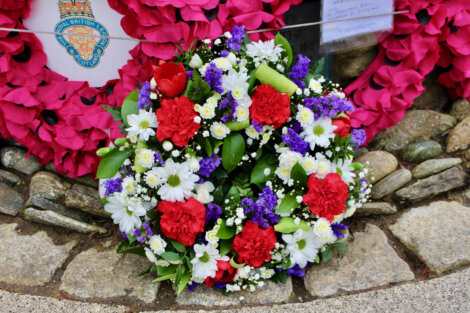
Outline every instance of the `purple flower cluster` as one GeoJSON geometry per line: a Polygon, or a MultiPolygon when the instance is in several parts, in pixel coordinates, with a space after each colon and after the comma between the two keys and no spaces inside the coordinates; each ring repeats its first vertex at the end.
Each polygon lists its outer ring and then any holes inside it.
{"type": "Polygon", "coordinates": [[[244,29],[245,31],[245,26],[241,26],[235,25],[231,32],[232,37],[227,40],[226,42],[229,49],[236,51],[240,51],[241,47],[241,45],[245,36],[244,29]]]}
{"type": "Polygon", "coordinates": [[[139,91],[138,96],[138,101],[137,105],[138,109],[143,109],[150,108],[151,106],[151,102],[149,97],[150,95],[150,86],[149,82],[146,81],[142,86],[139,91]]]}
{"type": "Polygon", "coordinates": [[[118,177],[118,178],[106,180],[104,187],[105,187],[105,194],[108,196],[116,192],[121,192],[122,190],[121,182],[122,184],[122,178],[118,177]]]}
{"type": "Polygon", "coordinates": [[[301,268],[297,263],[295,266],[288,269],[287,269],[286,273],[289,275],[300,277],[304,277],[306,273],[305,274],[305,269],[309,266],[307,265],[303,268],[301,268]]]}
{"type": "Polygon", "coordinates": [[[338,222],[337,223],[333,223],[331,224],[333,232],[338,238],[342,239],[344,238],[344,234],[340,231],[348,229],[348,226],[345,225],[338,222]]]}
{"type": "Polygon", "coordinates": [[[352,133],[351,141],[355,143],[357,148],[363,145],[366,140],[367,139],[365,130],[363,129],[354,129],[353,128],[352,133]]]}
{"type": "Polygon", "coordinates": [[[309,149],[309,144],[302,139],[292,128],[289,128],[287,133],[282,135],[283,142],[288,146],[289,146],[291,151],[297,152],[305,156],[309,149]]]}
{"type": "Polygon", "coordinates": [[[333,117],[342,112],[351,112],[355,110],[351,102],[337,97],[333,95],[329,95],[326,97],[317,97],[305,98],[304,101],[305,106],[313,111],[315,120],[317,120],[322,117],[333,117]]]}
{"type": "Polygon", "coordinates": [[[251,123],[251,124],[258,133],[262,132],[263,128],[263,127],[264,126],[259,123],[253,120],[251,123]]]}
{"type": "Polygon", "coordinates": [[[259,226],[266,229],[271,225],[276,224],[279,220],[279,216],[274,213],[274,209],[277,205],[277,197],[269,187],[265,187],[259,195],[259,199],[255,201],[249,198],[242,198],[242,206],[244,210],[245,215],[252,212],[253,214],[250,220],[254,223],[258,223],[259,226]]]}
{"type": "Polygon", "coordinates": [[[222,210],[221,207],[216,204],[212,203],[211,203],[207,205],[206,214],[206,226],[207,224],[207,223],[213,220],[216,220],[220,218],[222,214],[222,210]]]}
{"type": "Polygon", "coordinates": [[[161,166],[162,164],[163,166],[164,162],[159,153],[158,152],[154,152],[154,162],[158,162],[161,166]]]}
{"type": "Polygon", "coordinates": [[[288,76],[301,88],[305,88],[305,83],[299,79],[304,79],[307,75],[309,71],[309,64],[311,60],[307,57],[305,57],[299,54],[298,56],[299,60],[298,61],[292,69],[292,73],[288,76]]]}
{"type": "Polygon", "coordinates": [[[193,71],[191,70],[187,70],[186,73],[187,79],[192,79],[193,73],[193,71]]]}
{"type": "Polygon", "coordinates": [[[145,221],[141,228],[139,229],[135,229],[133,233],[136,237],[136,240],[139,242],[144,242],[147,237],[149,237],[153,236],[154,233],[153,233],[149,224],[149,221],[145,221]]]}
{"type": "Polygon", "coordinates": [[[207,68],[205,74],[204,81],[208,83],[208,84],[212,89],[214,91],[218,93],[222,93],[224,91],[222,87],[222,80],[223,70],[219,68],[217,68],[215,64],[211,62],[209,66],[207,68]]]}
{"type": "Polygon", "coordinates": [[[210,177],[211,173],[221,164],[221,158],[220,158],[215,154],[214,154],[210,157],[201,159],[199,162],[200,166],[200,170],[196,173],[201,176],[210,177]]]}
{"type": "Polygon", "coordinates": [[[235,121],[236,119],[235,115],[238,104],[236,100],[233,97],[230,90],[229,94],[228,92],[228,96],[231,106],[231,116],[232,121],[235,121]]]}

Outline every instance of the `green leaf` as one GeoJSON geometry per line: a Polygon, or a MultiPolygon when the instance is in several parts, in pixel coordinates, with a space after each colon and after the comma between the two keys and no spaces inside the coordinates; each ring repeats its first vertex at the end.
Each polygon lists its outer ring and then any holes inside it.
{"type": "Polygon", "coordinates": [[[248,94],[251,94],[255,84],[256,80],[255,74],[256,70],[253,70],[249,73],[249,77],[247,82],[249,83],[248,94]]]}
{"type": "Polygon", "coordinates": [[[301,187],[302,186],[306,186],[308,181],[308,177],[303,167],[297,162],[294,166],[291,171],[291,177],[294,181],[298,181],[301,187]]]}
{"type": "Polygon", "coordinates": [[[282,201],[281,202],[278,209],[277,208],[276,213],[281,213],[285,214],[289,213],[289,214],[296,208],[300,206],[299,202],[298,204],[296,197],[301,194],[294,191],[289,192],[291,193],[286,194],[282,201]]]}
{"type": "Polygon", "coordinates": [[[171,265],[166,267],[158,266],[157,267],[157,274],[160,276],[164,276],[176,273],[177,265],[171,265]]]}
{"type": "Polygon", "coordinates": [[[312,66],[311,67],[310,73],[311,73],[316,77],[322,76],[323,75],[325,60],[325,58],[323,57],[320,59],[312,66]]]}
{"type": "Polygon", "coordinates": [[[130,247],[132,248],[121,249],[117,251],[117,253],[126,254],[133,254],[141,256],[146,257],[145,251],[143,247],[130,247]]]}
{"type": "Polygon", "coordinates": [[[177,261],[181,259],[180,255],[174,252],[169,251],[162,253],[160,256],[166,260],[169,261],[177,261]]]}
{"type": "Polygon", "coordinates": [[[347,252],[350,250],[348,249],[347,245],[341,242],[337,242],[330,245],[330,246],[342,251],[347,252]]]}
{"type": "Polygon", "coordinates": [[[291,261],[289,257],[286,258],[285,257],[282,263],[282,267],[284,270],[288,270],[286,269],[290,268],[291,264],[291,261]]]}
{"type": "Polygon", "coordinates": [[[130,244],[131,244],[135,242],[137,238],[135,235],[128,235],[128,240],[130,244]]]}
{"type": "Polygon", "coordinates": [[[170,242],[175,249],[179,252],[184,253],[186,252],[186,247],[184,245],[177,241],[173,240],[170,241],[170,242]]]}
{"type": "Polygon", "coordinates": [[[250,182],[253,184],[258,184],[263,183],[273,178],[275,174],[275,170],[277,167],[277,158],[274,154],[270,154],[262,157],[257,163],[253,169],[251,173],[250,182]],[[271,170],[269,176],[264,174],[265,169],[271,170]]]}
{"type": "Polygon", "coordinates": [[[105,198],[100,198],[99,201],[101,204],[105,205],[109,202],[108,201],[107,197],[103,197],[105,198]]]}
{"type": "Polygon", "coordinates": [[[190,277],[190,273],[187,269],[182,275],[180,282],[178,285],[177,295],[180,295],[187,285],[189,281],[190,277]]]}
{"type": "Polygon", "coordinates": [[[204,148],[206,153],[208,157],[212,156],[213,152],[211,144],[208,138],[204,138],[204,148]]]}
{"type": "Polygon", "coordinates": [[[250,123],[249,119],[246,120],[242,122],[232,121],[230,121],[225,123],[226,126],[232,131],[237,131],[242,130],[246,128],[250,125],[250,123]]]}
{"type": "Polygon", "coordinates": [[[358,171],[363,169],[364,168],[363,164],[362,164],[358,162],[353,162],[351,165],[351,167],[358,171]]]}
{"type": "Polygon", "coordinates": [[[217,236],[218,238],[226,240],[226,239],[230,239],[235,236],[235,227],[230,227],[226,226],[225,220],[223,220],[219,230],[217,233],[217,236]]]}
{"type": "Polygon", "coordinates": [[[122,105],[121,110],[121,114],[123,122],[128,126],[130,126],[129,125],[127,121],[127,116],[131,114],[138,114],[139,111],[137,106],[139,89],[137,88],[129,94],[125,99],[122,105]]]}
{"type": "Polygon", "coordinates": [[[233,171],[237,167],[243,156],[245,152],[246,147],[244,138],[237,131],[228,135],[224,140],[222,155],[222,163],[224,168],[229,172],[233,171]]]}
{"type": "Polygon", "coordinates": [[[288,62],[286,68],[287,69],[289,68],[292,62],[293,56],[292,48],[290,44],[287,39],[278,32],[275,37],[274,43],[276,44],[274,45],[281,45],[281,46],[284,50],[282,53],[282,58],[286,57],[288,58],[288,62]]]}
{"type": "Polygon", "coordinates": [[[156,279],[151,282],[158,282],[166,280],[175,278],[176,277],[176,273],[172,273],[174,274],[171,274],[159,277],[156,279]]]}
{"type": "Polygon", "coordinates": [[[317,253],[315,260],[313,261],[316,263],[320,263],[320,257],[317,253]]]}
{"type": "Polygon", "coordinates": [[[199,71],[193,71],[193,74],[191,86],[188,92],[187,91],[188,96],[193,102],[198,103],[203,103],[208,97],[211,92],[211,88],[201,77],[198,72],[199,71]]]}
{"type": "Polygon", "coordinates": [[[182,264],[180,264],[177,269],[175,279],[174,285],[175,283],[175,285],[179,285],[183,272],[185,268],[182,264]]]}
{"type": "Polygon", "coordinates": [[[234,259],[234,255],[230,260],[230,265],[235,268],[239,269],[244,267],[246,265],[242,264],[237,263],[234,259]]]}
{"type": "Polygon", "coordinates": [[[132,149],[128,149],[121,151],[115,149],[104,156],[99,163],[96,175],[97,179],[109,178],[114,176],[118,171],[126,159],[130,157],[133,153],[132,149]]]}
{"type": "Polygon", "coordinates": [[[121,112],[121,108],[119,107],[112,107],[103,105],[102,108],[113,116],[113,120],[115,121],[119,121],[122,120],[121,112]]]}
{"type": "Polygon", "coordinates": [[[278,275],[279,281],[280,281],[285,284],[287,281],[287,272],[285,271],[281,271],[283,272],[279,272],[278,275]]]}
{"type": "Polygon", "coordinates": [[[220,255],[223,256],[227,254],[231,251],[231,246],[233,242],[232,240],[222,240],[220,244],[220,255]]]}
{"type": "Polygon", "coordinates": [[[233,201],[238,203],[239,202],[241,201],[240,196],[239,190],[234,186],[232,186],[229,190],[226,196],[226,199],[232,200],[233,197],[233,201]]]}
{"type": "Polygon", "coordinates": [[[326,246],[324,251],[322,253],[322,258],[321,256],[322,262],[326,262],[327,261],[331,258],[332,254],[332,251],[330,247],[328,246],[326,246]]]}
{"type": "Polygon", "coordinates": [[[298,230],[299,229],[301,229],[305,231],[309,231],[310,227],[308,225],[305,221],[299,221],[301,222],[297,225],[296,225],[293,218],[287,217],[282,217],[279,222],[279,223],[274,226],[274,228],[277,232],[284,233],[292,233],[298,230]]]}

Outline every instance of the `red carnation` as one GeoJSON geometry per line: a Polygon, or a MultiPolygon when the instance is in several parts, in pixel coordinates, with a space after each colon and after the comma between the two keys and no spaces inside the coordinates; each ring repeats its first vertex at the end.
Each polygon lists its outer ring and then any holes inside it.
{"type": "Polygon", "coordinates": [[[303,202],[308,205],[310,210],[313,214],[328,219],[331,223],[334,219],[334,216],[343,213],[346,208],[345,204],[348,197],[348,185],[342,181],[341,176],[335,173],[330,173],[322,180],[318,179],[314,174],[309,177],[308,184],[309,192],[303,196],[303,202]]]}
{"type": "Polygon", "coordinates": [[[180,147],[186,146],[191,138],[195,135],[201,125],[197,123],[193,120],[197,115],[194,109],[194,103],[185,96],[181,96],[173,99],[164,99],[161,103],[161,107],[156,111],[157,119],[159,123],[156,134],[159,141],[161,142],[167,138],[171,138],[174,144],[180,147]]]}
{"type": "Polygon", "coordinates": [[[249,220],[244,227],[241,234],[237,235],[234,239],[232,250],[238,253],[238,262],[242,263],[243,262],[250,266],[252,266],[256,268],[261,266],[266,261],[272,260],[270,252],[275,246],[276,240],[274,228],[271,226],[266,229],[259,228],[257,223],[253,223],[249,220]]]}
{"type": "Polygon", "coordinates": [[[164,214],[160,217],[160,227],[163,233],[169,238],[174,239],[186,246],[190,246],[194,244],[197,234],[204,231],[204,227],[206,218],[206,210],[203,204],[191,197],[185,202],[179,202],[161,201],[156,209],[164,214]]]}
{"type": "Polygon", "coordinates": [[[351,132],[351,122],[349,118],[347,117],[342,116],[332,121],[332,125],[337,127],[336,128],[334,132],[334,133],[339,135],[340,139],[341,138],[348,136],[351,132]]]}
{"type": "Polygon", "coordinates": [[[183,92],[186,86],[186,72],[184,67],[182,63],[177,64],[170,62],[160,61],[159,66],[153,66],[154,73],[154,77],[157,84],[157,88],[161,91],[160,92],[169,97],[175,97],[183,92]]]}
{"type": "Polygon", "coordinates": [[[220,282],[225,282],[225,283],[233,281],[237,273],[237,269],[236,269],[231,266],[229,261],[218,260],[217,263],[218,269],[214,278],[210,277],[210,276],[206,278],[206,286],[208,287],[212,287],[215,283],[220,282]]]}
{"type": "Polygon", "coordinates": [[[250,118],[262,125],[264,124],[273,125],[275,129],[278,128],[288,120],[291,112],[290,109],[290,101],[287,94],[283,94],[277,91],[270,84],[262,84],[255,89],[252,96],[252,103],[250,109],[250,118]]]}

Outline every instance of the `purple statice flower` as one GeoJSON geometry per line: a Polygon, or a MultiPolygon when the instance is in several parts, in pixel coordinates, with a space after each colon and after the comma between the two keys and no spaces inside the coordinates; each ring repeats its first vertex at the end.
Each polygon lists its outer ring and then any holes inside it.
{"type": "Polygon", "coordinates": [[[297,133],[301,132],[302,130],[302,128],[300,122],[296,120],[295,121],[294,119],[293,124],[291,128],[297,133]]]}
{"type": "Polygon", "coordinates": [[[320,118],[334,117],[342,112],[351,112],[355,110],[352,103],[344,99],[339,98],[333,95],[329,95],[325,97],[317,97],[305,98],[303,102],[305,106],[313,111],[314,113],[315,120],[318,120],[320,118]]]}
{"type": "Polygon", "coordinates": [[[308,265],[303,268],[301,268],[297,263],[294,267],[287,269],[286,273],[289,275],[300,277],[304,277],[306,273],[305,274],[305,270],[308,266],[308,265]]]}
{"type": "Polygon", "coordinates": [[[154,234],[153,233],[149,224],[149,221],[145,221],[143,225],[143,228],[146,232],[148,237],[150,237],[154,234]]]}
{"type": "Polygon", "coordinates": [[[351,141],[355,143],[357,148],[363,145],[366,140],[367,139],[365,130],[363,129],[354,129],[353,128],[352,133],[351,141]]]}
{"type": "Polygon", "coordinates": [[[139,91],[138,96],[138,101],[137,105],[138,109],[143,109],[152,107],[151,106],[151,102],[149,97],[150,95],[150,86],[149,82],[146,81],[142,86],[139,91]]]}
{"type": "Polygon", "coordinates": [[[228,56],[230,53],[228,50],[222,50],[220,53],[221,56],[224,57],[228,56]]]}
{"type": "Polygon", "coordinates": [[[122,190],[121,182],[122,184],[122,178],[118,177],[118,178],[106,180],[104,187],[105,187],[105,194],[108,196],[116,192],[121,192],[122,190]]]}
{"type": "Polygon", "coordinates": [[[231,33],[232,37],[227,40],[226,42],[229,49],[236,51],[240,51],[241,47],[241,45],[245,36],[244,29],[245,31],[245,26],[241,26],[235,25],[232,30],[231,33]]]}
{"type": "Polygon", "coordinates": [[[128,240],[128,237],[126,233],[121,231],[120,231],[124,240],[128,240]]]}
{"type": "Polygon", "coordinates": [[[221,109],[221,110],[226,108],[229,104],[229,99],[227,98],[223,98],[220,103],[219,105],[219,109],[221,109]]]}
{"type": "Polygon", "coordinates": [[[220,121],[224,122],[224,123],[228,121],[229,117],[228,115],[225,115],[221,117],[220,120],[220,121]]]}
{"type": "Polygon", "coordinates": [[[144,236],[137,236],[136,240],[139,242],[144,242],[146,237],[144,236]]]}
{"type": "Polygon", "coordinates": [[[154,162],[157,162],[162,165],[164,164],[164,162],[159,153],[158,152],[154,152],[154,162]]]}
{"type": "Polygon", "coordinates": [[[224,287],[228,284],[225,282],[218,282],[214,283],[214,286],[219,289],[225,288],[224,287]]]}
{"type": "Polygon", "coordinates": [[[188,287],[188,291],[191,292],[193,292],[196,286],[200,284],[193,281],[188,287]]]}
{"type": "Polygon", "coordinates": [[[365,194],[365,192],[366,192],[368,188],[367,184],[367,180],[365,178],[361,178],[363,179],[360,179],[361,184],[365,184],[366,185],[360,192],[361,194],[365,194]]]}
{"type": "Polygon", "coordinates": [[[265,187],[259,195],[259,199],[255,201],[249,198],[242,198],[242,206],[245,214],[252,213],[251,221],[254,223],[258,223],[259,226],[265,229],[271,225],[276,224],[279,220],[279,216],[274,213],[274,210],[277,205],[277,197],[274,193],[269,187],[265,187]]]}
{"type": "Polygon", "coordinates": [[[348,226],[345,225],[338,222],[339,223],[333,223],[331,224],[332,228],[333,231],[336,236],[337,237],[341,239],[342,239],[344,238],[344,234],[339,230],[344,230],[348,229],[348,226]]]}
{"type": "Polygon", "coordinates": [[[299,54],[298,56],[299,58],[298,62],[293,66],[291,74],[288,76],[301,88],[305,88],[305,83],[300,79],[304,79],[307,75],[309,71],[309,67],[310,59],[299,54]]]}
{"type": "Polygon", "coordinates": [[[212,90],[218,93],[222,93],[224,91],[222,87],[221,89],[222,84],[222,80],[223,70],[219,68],[217,68],[213,62],[207,67],[205,74],[204,81],[208,83],[212,90]]]}
{"type": "Polygon", "coordinates": [[[305,156],[309,149],[309,144],[302,139],[292,128],[287,129],[287,133],[282,135],[283,142],[288,146],[289,146],[291,151],[297,152],[305,156]]]}
{"type": "Polygon", "coordinates": [[[187,72],[186,70],[187,79],[192,79],[193,73],[193,71],[192,70],[188,70],[187,72]]]}
{"type": "Polygon", "coordinates": [[[198,172],[196,173],[199,175],[205,176],[205,177],[209,178],[211,173],[221,164],[221,158],[219,157],[215,154],[214,154],[210,157],[201,159],[199,163],[200,163],[200,168],[198,172]]]}
{"type": "Polygon", "coordinates": [[[228,94],[228,96],[231,106],[231,117],[232,121],[234,121],[236,120],[236,116],[235,115],[238,104],[236,100],[233,97],[230,91],[228,94]]]}
{"type": "Polygon", "coordinates": [[[133,233],[135,233],[133,234],[137,236],[141,234],[141,230],[139,229],[135,229],[133,233]]]}
{"type": "Polygon", "coordinates": [[[207,205],[206,214],[206,226],[207,224],[207,223],[213,220],[216,220],[220,218],[222,214],[222,210],[220,206],[216,204],[212,203],[210,203],[207,205]]]}
{"type": "Polygon", "coordinates": [[[258,133],[262,132],[263,128],[263,127],[264,126],[259,123],[253,120],[251,123],[251,124],[258,133]]]}

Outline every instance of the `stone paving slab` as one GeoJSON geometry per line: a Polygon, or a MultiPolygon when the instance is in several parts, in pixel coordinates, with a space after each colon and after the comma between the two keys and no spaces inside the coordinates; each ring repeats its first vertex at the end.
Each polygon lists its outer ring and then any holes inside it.
{"type": "Polygon", "coordinates": [[[285,284],[281,283],[277,284],[267,280],[264,286],[254,292],[244,291],[232,293],[227,296],[223,295],[220,291],[207,288],[204,286],[197,286],[192,294],[187,289],[176,298],[176,302],[181,305],[191,306],[191,305],[211,307],[216,306],[254,305],[259,304],[283,303],[289,299],[293,290],[292,281],[290,276],[285,284]],[[242,300],[239,298],[243,296],[242,300]]]}
{"type": "Polygon", "coordinates": [[[24,200],[20,193],[17,192],[13,189],[7,185],[0,182],[0,213],[16,216],[23,206],[24,200]]]}
{"type": "Polygon", "coordinates": [[[332,259],[317,266],[312,266],[308,271],[304,279],[306,289],[314,296],[324,297],[347,291],[357,291],[386,285],[392,283],[414,280],[414,275],[405,261],[400,258],[389,244],[386,235],[376,226],[371,224],[367,224],[364,232],[357,232],[353,234],[354,241],[348,243],[349,252],[345,253],[336,260],[334,255],[332,259]]]}
{"type": "Polygon", "coordinates": [[[159,287],[159,283],[152,283],[152,278],[148,274],[138,278],[138,274],[144,270],[150,263],[145,259],[136,255],[124,254],[117,254],[115,250],[100,251],[94,248],[92,248],[76,256],[69,265],[63,275],[60,289],[71,295],[83,298],[110,298],[124,296],[128,295],[148,303],[153,302],[156,298],[159,287]]]}
{"type": "Polygon", "coordinates": [[[455,202],[436,201],[426,206],[415,208],[406,213],[394,224],[389,227],[392,232],[407,248],[411,250],[433,271],[440,274],[446,271],[451,270],[470,263],[470,208],[455,202]]]}
{"type": "Polygon", "coordinates": [[[41,286],[51,281],[55,272],[65,261],[68,256],[71,249],[75,246],[76,242],[72,241],[60,246],[54,244],[46,232],[41,231],[29,236],[21,236],[15,230],[18,224],[1,224],[0,229],[0,281],[10,284],[29,286],[41,286]]]}

